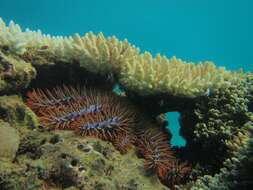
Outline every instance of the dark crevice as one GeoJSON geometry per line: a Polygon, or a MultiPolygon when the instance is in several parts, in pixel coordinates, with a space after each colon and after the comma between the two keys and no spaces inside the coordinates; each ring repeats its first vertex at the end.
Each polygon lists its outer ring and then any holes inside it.
{"type": "Polygon", "coordinates": [[[28,91],[35,88],[48,89],[52,88],[56,86],[66,85],[79,86],[85,86],[89,88],[94,87],[92,88],[96,87],[100,89],[108,89],[112,90],[115,83],[115,80],[112,74],[110,74],[103,76],[98,74],[92,73],[81,67],[80,67],[79,63],[75,63],[57,62],[58,63],[47,65],[34,65],[35,68],[37,72],[37,74],[36,78],[32,80],[28,88],[24,89],[21,94],[26,94],[27,92],[28,91]]]}

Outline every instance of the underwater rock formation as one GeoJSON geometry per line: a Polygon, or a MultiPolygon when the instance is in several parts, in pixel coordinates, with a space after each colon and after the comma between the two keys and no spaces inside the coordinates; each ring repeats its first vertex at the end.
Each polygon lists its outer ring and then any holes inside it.
{"type": "Polygon", "coordinates": [[[15,158],[16,154],[17,151],[19,146],[20,140],[19,134],[15,128],[10,127],[8,123],[2,122],[0,119],[0,146],[0,158],[3,159],[7,159],[11,161],[15,158]]]}
{"type": "Polygon", "coordinates": [[[17,92],[27,87],[31,81],[36,76],[36,72],[34,68],[32,67],[30,63],[28,63],[21,59],[15,56],[6,55],[0,51],[0,63],[1,61],[0,70],[0,94],[4,94],[13,93],[17,92]]]}
{"type": "Polygon", "coordinates": [[[31,129],[35,128],[39,124],[36,116],[31,110],[30,108],[26,106],[26,105],[20,97],[16,95],[12,95],[8,96],[0,96],[0,120],[2,120],[9,123],[14,126],[19,127],[27,127],[31,129]]]}
{"type": "Polygon", "coordinates": [[[175,57],[169,59],[161,55],[154,57],[147,52],[141,54],[138,48],[130,44],[127,40],[121,41],[114,37],[105,37],[101,32],[97,35],[89,33],[82,37],[77,34],[70,37],[52,36],[29,30],[22,31],[18,24],[12,22],[7,26],[0,18],[0,136],[7,133],[0,141],[0,190],[21,189],[95,189],[99,190],[116,189],[122,190],[175,189],[246,189],[252,185],[252,143],[253,101],[253,77],[252,73],[234,72],[216,66],[211,61],[197,64],[187,63],[175,57]],[[181,113],[181,134],[186,140],[186,146],[179,148],[170,146],[171,135],[165,119],[161,116],[170,111],[177,111],[181,113]],[[90,95],[87,102],[82,103],[78,100],[65,106],[59,99],[69,102],[69,96],[77,98],[78,92],[68,89],[56,89],[64,83],[68,86],[84,86],[88,89],[95,89],[105,93],[90,95]],[[121,104],[117,101],[108,101],[105,113],[111,113],[109,118],[102,114],[83,118],[82,114],[100,107],[93,102],[108,97],[108,91],[113,97],[126,100],[129,104],[121,104]],[[111,133],[114,138],[103,138],[108,129],[115,131],[115,113],[119,117],[130,110],[132,114],[127,116],[130,122],[123,117],[123,132],[126,128],[128,132],[106,133],[106,137],[111,133]],[[124,91],[120,94],[111,92],[116,84],[124,91]],[[86,132],[82,133],[72,129],[80,128],[81,123],[86,132]],[[88,130],[97,128],[106,127],[91,134],[88,130]],[[46,106],[46,111],[37,106],[38,104],[46,106]],[[126,126],[130,126],[130,132],[126,126]]]}
{"type": "Polygon", "coordinates": [[[47,131],[41,132],[40,129],[32,130],[22,129],[21,141],[19,147],[16,157],[15,163],[0,161],[0,188],[9,190],[18,189],[66,189],[70,188],[75,189],[103,189],[107,190],[120,189],[124,190],[131,189],[167,189],[160,184],[158,179],[154,176],[153,177],[146,175],[142,167],[143,160],[137,158],[133,149],[129,154],[122,155],[110,144],[97,139],[79,137],[69,131],[47,131]]]}

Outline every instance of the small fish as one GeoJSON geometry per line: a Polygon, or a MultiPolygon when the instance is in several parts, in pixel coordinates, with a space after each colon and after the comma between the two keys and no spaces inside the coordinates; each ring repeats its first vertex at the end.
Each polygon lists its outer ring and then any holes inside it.
{"type": "Polygon", "coordinates": [[[208,88],[206,91],[205,95],[209,97],[212,95],[212,91],[211,88],[208,88]]]}

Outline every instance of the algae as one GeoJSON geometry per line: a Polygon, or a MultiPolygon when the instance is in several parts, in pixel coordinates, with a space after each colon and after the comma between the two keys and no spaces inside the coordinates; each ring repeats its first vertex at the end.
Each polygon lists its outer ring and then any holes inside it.
{"type": "Polygon", "coordinates": [[[12,95],[8,96],[6,95],[4,96],[0,96],[0,119],[1,119],[6,122],[8,122],[12,125],[18,127],[18,126],[21,127],[22,126],[31,128],[31,129],[36,127],[39,125],[38,122],[36,115],[31,111],[29,107],[26,106],[22,99],[22,98],[17,95],[12,95]]]}
{"type": "Polygon", "coordinates": [[[31,81],[36,76],[36,72],[33,66],[29,63],[28,63],[16,56],[10,55],[8,55],[4,54],[0,49],[0,94],[7,94],[14,93],[23,89],[27,87],[31,81]]]}
{"type": "Polygon", "coordinates": [[[1,168],[3,172],[0,172],[0,186],[3,190],[19,187],[26,189],[43,189],[44,186],[48,189],[66,189],[70,188],[77,189],[88,189],[115,190],[120,189],[124,190],[129,189],[141,189],[145,190],[158,189],[166,189],[155,176],[151,177],[146,175],[143,168],[143,160],[138,158],[133,150],[125,155],[121,155],[110,143],[92,138],[84,138],[76,136],[72,131],[45,131],[42,133],[39,129],[31,130],[23,129],[20,144],[15,163],[4,163],[1,168]],[[22,175],[25,170],[27,174],[18,180],[7,180],[8,176],[20,178],[22,175]]]}
{"type": "Polygon", "coordinates": [[[11,161],[14,160],[17,151],[19,146],[20,140],[19,134],[17,130],[9,125],[8,123],[0,121],[0,159],[7,159],[11,161]]]}

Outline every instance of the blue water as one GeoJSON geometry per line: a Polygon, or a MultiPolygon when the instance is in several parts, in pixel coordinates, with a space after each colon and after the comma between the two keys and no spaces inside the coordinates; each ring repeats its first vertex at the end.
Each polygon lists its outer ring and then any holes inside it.
{"type": "MultiPolygon", "coordinates": [[[[75,33],[83,34],[88,31],[98,32],[102,31],[107,35],[115,35],[121,39],[127,38],[132,43],[141,48],[142,51],[147,50],[154,54],[160,53],[169,56],[175,55],[184,60],[197,62],[205,60],[209,60],[214,61],[217,65],[225,67],[232,70],[242,68],[247,71],[253,71],[253,0],[158,0],[153,1],[149,0],[51,0],[0,0],[0,16],[7,22],[13,20],[24,28],[28,28],[36,30],[41,29],[44,33],[48,33],[56,35],[71,35],[75,33]]],[[[168,118],[173,121],[171,125],[173,131],[179,127],[176,121],[177,113],[171,113],[168,118]]],[[[183,139],[175,138],[178,134],[175,132],[175,136],[173,139],[173,144],[183,145],[183,139]]]]}

